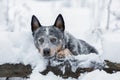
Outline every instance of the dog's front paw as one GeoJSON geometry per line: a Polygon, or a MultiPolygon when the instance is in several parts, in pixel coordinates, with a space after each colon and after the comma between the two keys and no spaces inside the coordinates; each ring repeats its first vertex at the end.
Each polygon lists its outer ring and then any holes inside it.
{"type": "Polygon", "coordinates": [[[68,50],[70,49],[65,49],[57,53],[57,58],[59,58],[59,59],[67,57],[72,55],[72,53],[68,50]]]}

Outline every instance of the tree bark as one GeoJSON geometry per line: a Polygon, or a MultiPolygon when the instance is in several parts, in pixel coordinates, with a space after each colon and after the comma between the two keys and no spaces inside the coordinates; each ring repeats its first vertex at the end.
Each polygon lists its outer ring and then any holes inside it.
{"type": "Polygon", "coordinates": [[[0,77],[27,77],[30,73],[31,75],[32,70],[30,65],[16,64],[2,64],[4,65],[0,65],[0,77]]]}
{"type": "MultiPolygon", "coordinates": [[[[64,74],[62,70],[61,72],[61,68],[58,68],[62,66],[61,65],[55,66],[47,66],[47,68],[42,72],[40,73],[44,75],[45,75],[50,71],[54,73],[56,75],[58,75],[64,78],[73,77],[74,78],[78,78],[81,74],[82,73],[89,72],[93,71],[97,69],[99,70],[103,70],[108,73],[113,73],[119,71],[120,71],[120,62],[119,64],[111,62],[107,60],[105,60],[105,66],[102,68],[96,68],[92,67],[84,68],[78,67],[74,73],[71,68],[73,66],[69,66],[68,68],[68,64],[66,65],[67,64],[63,64],[67,66],[65,66],[65,70],[64,74]]],[[[95,65],[97,65],[96,63],[95,65]]]]}
{"type": "MultiPolygon", "coordinates": [[[[29,76],[32,72],[32,69],[30,65],[16,64],[2,64],[4,65],[0,65],[0,77],[28,77],[28,74],[29,76]]],[[[62,72],[60,68],[57,68],[61,66],[57,65],[59,66],[50,66],[48,65],[46,69],[42,72],[39,72],[44,75],[45,75],[50,71],[54,73],[56,75],[58,75],[64,78],[73,77],[73,78],[77,78],[82,74],[80,73],[90,72],[96,70],[96,69],[91,67],[89,68],[79,68],[81,67],[77,68],[77,69],[74,73],[71,69],[72,65],[71,67],[65,67],[65,71],[63,74],[63,70],[62,72]]],[[[103,70],[107,72],[108,73],[113,73],[119,71],[120,71],[120,63],[118,64],[119,63],[114,63],[107,60],[105,60],[105,64],[107,65],[104,65],[108,67],[104,67],[101,69],[98,70],[103,70]]]]}

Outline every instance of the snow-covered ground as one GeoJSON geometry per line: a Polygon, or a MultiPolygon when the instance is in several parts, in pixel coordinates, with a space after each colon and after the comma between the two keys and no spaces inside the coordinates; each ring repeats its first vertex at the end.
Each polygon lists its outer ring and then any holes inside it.
{"type": "Polygon", "coordinates": [[[103,35],[102,38],[103,52],[103,58],[107,60],[109,60],[113,62],[120,63],[120,56],[119,58],[120,54],[120,31],[113,32],[109,31],[103,35]]]}
{"type": "MultiPolygon", "coordinates": [[[[9,13],[11,22],[13,19],[14,23],[9,23],[9,27],[4,24],[0,23],[0,65],[6,63],[14,63],[12,64],[18,63],[22,63],[26,65],[30,63],[33,69],[32,74],[31,74],[29,79],[27,80],[76,80],[72,78],[64,79],[58,76],[56,76],[51,72],[44,76],[44,75],[39,74],[39,71],[43,71],[46,67],[46,63],[42,56],[38,52],[34,45],[32,36],[30,23],[31,19],[31,17],[33,14],[37,16],[40,21],[42,25],[50,25],[54,23],[55,19],[60,12],[63,16],[65,21],[66,29],[69,32],[77,38],[85,40],[96,47],[100,53],[100,55],[91,54],[87,55],[80,55],[73,58],[75,58],[81,61],[86,61],[78,65],[84,67],[89,66],[89,62],[91,61],[95,61],[99,63],[102,63],[104,59],[111,60],[109,61],[120,63],[120,31],[116,32],[106,31],[105,32],[101,38],[102,39],[97,39],[102,41],[101,44],[98,42],[94,35],[91,34],[93,22],[91,18],[91,12],[89,8],[83,8],[79,6],[77,2],[70,0],[73,4],[71,6],[73,7],[68,7],[66,6],[70,6],[65,3],[68,1],[61,1],[63,0],[55,1],[49,1],[51,2],[43,1],[37,1],[29,0],[23,1],[19,0],[15,0],[14,5],[15,3],[14,7],[11,3],[9,6],[12,7],[9,13]],[[13,16],[16,15],[15,17],[13,16]]],[[[103,71],[95,70],[95,71],[87,73],[82,74],[77,80],[116,80],[120,80],[120,72],[109,74],[103,71]]]]}

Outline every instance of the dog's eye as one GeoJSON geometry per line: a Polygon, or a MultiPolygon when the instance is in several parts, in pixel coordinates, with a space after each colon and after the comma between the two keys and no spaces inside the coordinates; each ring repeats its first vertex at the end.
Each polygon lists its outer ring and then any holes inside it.
{"type": "Polygon", "coordinates": [[[41,44],[44,42],[44,38],[40,38],[39,41],[41,44]]]}
{"type": "Polygon", "coordinates": [[[57,39],[56,38],[52,38],[51,37],[50,42],[53,43],[57,42],[57,39]]]}

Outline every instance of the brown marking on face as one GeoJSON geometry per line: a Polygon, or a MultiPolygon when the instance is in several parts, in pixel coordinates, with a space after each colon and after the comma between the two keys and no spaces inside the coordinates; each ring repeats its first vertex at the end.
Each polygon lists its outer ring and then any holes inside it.
{"type": "MultiPolygon", "coordinates": [[[[54,56],[56,54],[54,53],[59,53],[62,49],[62,45],[58,45],[58,46],[54,48],[50,48],[50,56],[54,56]]],[[[41,49],[37,48],[40,54],[43,56],[44,52],[43,54],[43,48],[39,48],[41,49]]]]}
{"type": "Polygon", "coordinates": [[[55,48],[51,48],[50,56],[51,55],[52,56],[56,54],[54,53],[57,53],[62,50],[62,45],[59,45],[55,48]]]}
{"type": "Polygon", "coordinates": [[[62,45],[58,45],[60,46],[56,47],[56,51],[57,53],[62,50],[62,45]]]}

